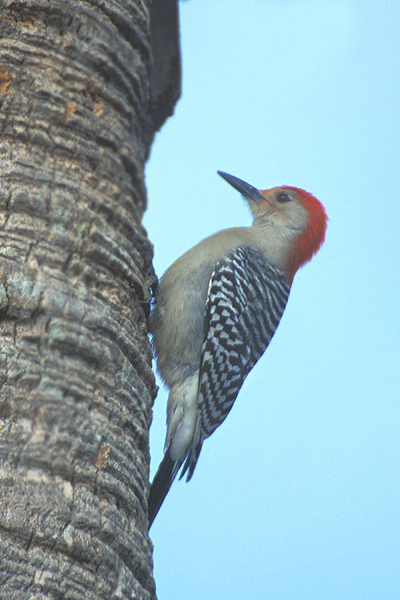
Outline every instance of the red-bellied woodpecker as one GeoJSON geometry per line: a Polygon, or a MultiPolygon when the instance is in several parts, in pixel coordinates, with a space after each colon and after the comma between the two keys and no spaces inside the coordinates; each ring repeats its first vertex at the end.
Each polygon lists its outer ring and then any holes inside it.
{"type": "Polygon", "coordinates": [[[183,463],[181,478],[187,470],[187,481],[191,478],[204,440],[224,421],[236,398],[245,378],[266,349],[278,325],[286,305],[293,277],[297,270],[315,254],[324,241],[327,219],[323,206],[316,198],[302,189],[286,186],[261,191],[231,175],[219,171],[222,177],[244,196],[253,215],[252,226],[223,230],[203,240],[173,263],[161,278],[158,298],[151,317],[151,329],[158,370],[169,390],[165,454],[152,483],[149,500],[149,528],[152,523],[176,475],[183,463]]]}

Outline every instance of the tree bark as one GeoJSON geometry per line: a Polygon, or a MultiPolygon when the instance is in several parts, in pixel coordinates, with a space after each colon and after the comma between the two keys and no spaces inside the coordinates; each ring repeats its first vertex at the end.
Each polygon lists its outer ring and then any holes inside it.
{"type": "MultiPolygon", "coordinates": [[[[152,404],[156,391],[146,324],[146,304],[141,303],[144,283],[152,273],[152,248],[140,223],[146,204],[144,165],[154,133],[170,113],[179,94],[179,59],[168,59],[171,74],[157,90],[157,58],[151,86],[150,0],[0,0],[0,591],[0,598],[147,599],[156,597],[152,571],[152,547],[147,534],[148,440],[152,404]]],[[[176,0],[171,3],[172,43],[177,48],[176,0]]],[[[163,27],[155,12],[153,31],[163,27]]]]}

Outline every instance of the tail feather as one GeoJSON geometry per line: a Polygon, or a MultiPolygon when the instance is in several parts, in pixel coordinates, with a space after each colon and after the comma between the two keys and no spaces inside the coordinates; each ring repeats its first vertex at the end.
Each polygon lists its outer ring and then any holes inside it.
{"type": "Polygon", "coordinates": [[[202,446],[203,440],[200,440],[195,447],[194,445],[187,457],[181,473],[179,479],[182,479],[187,471],[186,483],[190,480],[193,474],[202,446]]]}
{"type": "Polygon", "coordinates": [[[150,528],[168,492],[172,484],[183,461],[173,461],[170,456],[168,448],[158,469],[151,485],[148,503],[148,528],[150,528]]]}
{"type": "Polygon", "coordinates": [[[180,475],[181,480],[187,471],[186,483],[191,479],[199,457],[204,439],[200,423],[200,419],[198,417],[196,424],[192,442],[191,447],[186,458],[186,460],[180,475]]]}

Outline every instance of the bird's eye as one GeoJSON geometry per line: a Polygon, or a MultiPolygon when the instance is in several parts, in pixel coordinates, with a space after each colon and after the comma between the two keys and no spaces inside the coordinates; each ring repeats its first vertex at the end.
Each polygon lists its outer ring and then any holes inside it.
{"type": "Polygon", "coordinates": [[[292,201],[291,200],[290,196],[286,193],[285,192],[281,192],[277,195],[276,200],[281,203],[292,201]]]}

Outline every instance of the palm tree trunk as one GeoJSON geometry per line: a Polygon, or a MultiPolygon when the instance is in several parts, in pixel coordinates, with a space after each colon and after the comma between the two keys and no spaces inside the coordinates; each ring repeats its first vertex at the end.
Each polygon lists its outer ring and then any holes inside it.
{"type": "MultiPolygon", "coordinates": [[[[0,598],[149,599],[156,597],[152,571],[152,547],[147,535],[148,439],[152,403],[156,392],[146,325],[146,304],[140,303],[144,282],[152,273],[152,250],[140,221],[146,206],[144,166],[154,132],[170,112],[178,94],[166,94],[150,86],[151,61],[150,0],[0,0],[0,598]]],[[[164,88],[179,89],[176,65],[164,88]]],[[[176,5],[173,1],[172,20],[176,19],[176,5]]]]}

